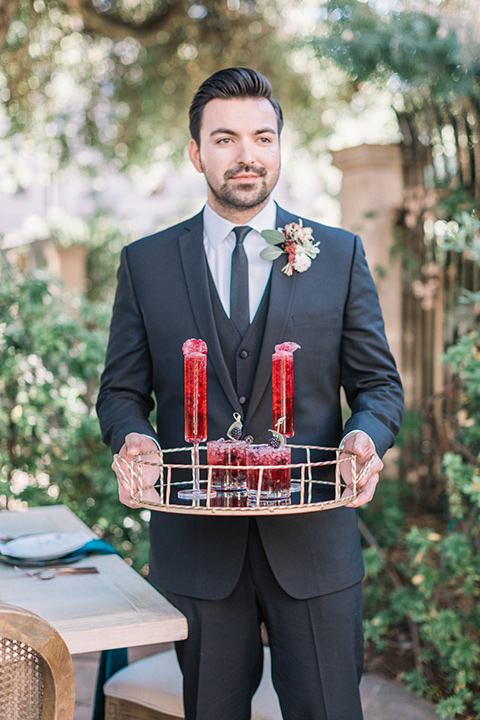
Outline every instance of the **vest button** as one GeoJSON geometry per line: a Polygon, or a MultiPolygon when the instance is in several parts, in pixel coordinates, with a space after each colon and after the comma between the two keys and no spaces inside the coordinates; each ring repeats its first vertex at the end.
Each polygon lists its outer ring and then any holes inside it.
{"type": "Polygon", "coordinates": [[[249,355],[248,351],[244,350],[243,349],[240,353],[240,357],[243,359],[246,359],[249,355]]]}
{"type": "Polygon", "coordinates": [[[241,405],[245,404],[246,401],[246,397],[244,396],[240,396],[239,398],[239,402],[241,405]]]}

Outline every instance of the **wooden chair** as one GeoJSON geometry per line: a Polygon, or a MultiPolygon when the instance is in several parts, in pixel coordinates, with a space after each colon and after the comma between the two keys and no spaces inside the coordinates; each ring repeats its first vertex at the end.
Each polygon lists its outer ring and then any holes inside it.
{"type": "Polygon", "coordinates": [[[0,718],[7,720],[72,720],[74,711],[75,697],[75,687],[73,665],[69,651],[63,639],[51,625],[38,616],[25,609],[5,604],[0,604],[0,718]]]}
{"type": "MultiPolygon", "coordinates": [[[[105,701],[105,720],[185,720],[182,695],[182,675],[173,649],[169,649],[137,661],[120,670],[104,684],[105,701]]],[[[271,679],[270,650],[264,647],[264,669],[261,683],[252,701],[252,720],[282,720],[280,706],[271,679]]]]}

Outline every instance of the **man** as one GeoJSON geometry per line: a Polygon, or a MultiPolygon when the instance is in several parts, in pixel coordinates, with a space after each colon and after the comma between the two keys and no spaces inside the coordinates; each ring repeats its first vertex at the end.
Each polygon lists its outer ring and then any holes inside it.
{"type": "MultiPolygon", "coordinates": [[[[291,340],[302,346],[295,356],[296,444],[336,447],[341,442],[357,455],[360,469],[370,463],[352,506],[321,512],[274,517],[212,517],[153,512],[150,525],[150,580],[188,617],[189,637],[176,648],[184,676],[185,713],[188,720],[247,720],[250,716],[250,702],[262,672],[261,622],[266,624],[272,657],[273,679],[285,720],[361,720],[362,712],[358,687],[362,669],[361,584],[363,569],[355,508],[372,500],[383,463],[380,458],[393,443],[401,418],[403,402],[400,381],[387,346],[377,296],[358,236],[305,220],[321,250],[306,271],[284,274],[285,254],[272,263],[259,257],[266,244],[259,232],[300,221],[274,204],[270,196],[279,176],[282,115],[267,80],[253,70],[232,67],[214,74],[199,87],[190,107],[190,160],[207,181],[208,204],[198,216],[128,246],[122,253],[107,359],[98,401],[98,410],[105,441],[125,458],[157,448],[155,440],[164,448],[183,447],[183,342],[190,337],[202,338],[208,345],[208,437],[213,440],[225,435],[235,411],[243,417],[244,433],[253,435],[256,442],[267,442],[271,425],[271,357],[275,344],[291,340]],[[244,237],[241,264],[248,274],[247,323],[243,330],[237,316],[238,265],[234,269],[238,226],[251,228],[244,237]],[[343,428],[339,395],[343,386],[352,414],[343,428]],[[156,432],[147,420],[153,407],[152,391],[157,401],[156,432]]],[[[128,489],[119,477],[120,501],[131,505],[128,489]]]]}

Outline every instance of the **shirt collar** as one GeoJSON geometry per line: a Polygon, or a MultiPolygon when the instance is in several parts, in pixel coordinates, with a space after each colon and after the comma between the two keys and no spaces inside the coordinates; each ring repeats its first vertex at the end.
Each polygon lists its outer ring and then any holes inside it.
{"type": "MultiPolygon", "coordinates": [[[[204,219],[204,233],[212,247],[217,247],[221,244],[236,225],[220,215],[210,207],[208,203],[204,207],[203,215],[204,219]]],[[[276,223],[277,208],[276,204],[270,196],[268,202],[247,224],[260,234],[262,230],[271,229],[275,229],[276,223]]]]}

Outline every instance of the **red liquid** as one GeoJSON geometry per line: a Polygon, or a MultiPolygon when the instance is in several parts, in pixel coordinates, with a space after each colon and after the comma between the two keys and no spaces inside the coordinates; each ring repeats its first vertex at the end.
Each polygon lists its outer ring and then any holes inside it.
{"type": "MultiPolygon", "coordinates": [[[[262,471],[261,491],[261,498],[285,498],[290,496],[291,484],[291,468],[283,466],[291,464],[291,448],[286,445],[279,448],[274,448],[268,445],[250,445],[247,451],[248,466],[276,466],[262,471]]],[[[255,497],[257,493],[261,470],[257,467],[248,467],[247,472],[247,490],[250,497],[255,497]]]]}
{"type": "Polygon", "coordinates": [[[207,358],[206,354],[200,353],[192,353],[184,356],[184,399],[185,439],[188,442],[197,443],[206,440],[207,436],[207,358]]]}
{"type": "Polygon", "coordinates": [[[219,440],[207,442],[207,461],[209,465],[214,466],[212,470],[212,487],[217,490],[226,491],[237,491],[244,490],[246,486],[246,469],[239,469],[235,466],[247,466],[247,460],[246,455],[248,443],[241,441],[234,441],[219,440]],[[224,467],[214,467],[216,466],[226,466],[224,467]]]}
{"type": "Polygon", "coordinates": [[[272,397],[273,419],[273,429],[288,438],[293,437],[294,433],[294,386],[293,363],[293,353],[289,352],[281,351],[272,355],[272,397]]]}

